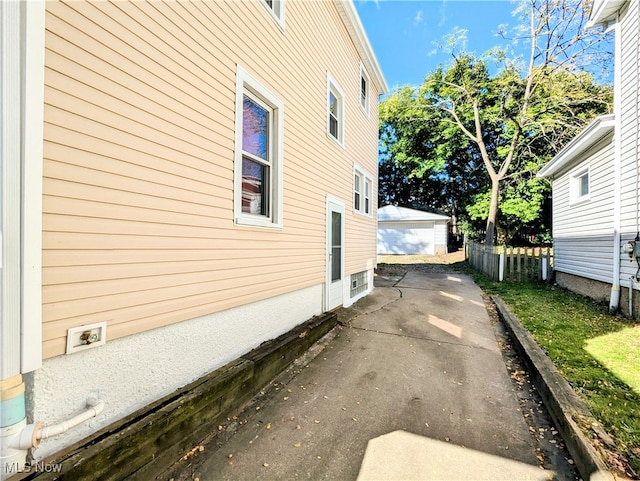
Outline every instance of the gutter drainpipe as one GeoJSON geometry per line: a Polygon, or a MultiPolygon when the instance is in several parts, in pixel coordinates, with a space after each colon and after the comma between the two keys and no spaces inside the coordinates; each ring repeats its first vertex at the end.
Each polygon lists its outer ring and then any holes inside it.
{"type": "Polygon", "coordinates": [[[616,17],[614,40],[615,38],[614,75],[614,111],[615,115],[614,140],[614,201],[613,224],[613,265],[612,274],[613,280],[610,297],[609,311],[613,313],[618,309],[620,301],[620,292],[621,234],[621,153],[622,150],[621,139],[621,64],[620,55],[622,50],[619,14],[616,17]]]}

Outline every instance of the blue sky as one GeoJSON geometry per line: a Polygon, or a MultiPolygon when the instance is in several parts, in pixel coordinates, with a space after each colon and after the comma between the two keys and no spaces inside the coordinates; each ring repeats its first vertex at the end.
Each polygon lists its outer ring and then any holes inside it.
{"type": "Polygon", "coordinates": [[[499,25],[508,24],[510,28],[521,22],[511,14],[517,5],[508,0],[353,0],[391,91],[397,86],[421,84],[425,76],[440,64],[449,64],[451,56],[438,51],[435,44],[456,28],[467,29],[467,50],[480,54],[503,42],[496,34],[499,25]]]}

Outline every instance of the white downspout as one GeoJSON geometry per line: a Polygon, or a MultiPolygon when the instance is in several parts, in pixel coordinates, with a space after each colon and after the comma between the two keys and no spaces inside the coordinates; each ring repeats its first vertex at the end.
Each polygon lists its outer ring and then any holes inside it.
{"type": "Polygon", "coordinates": [[[619,14],[617,14],[616,18],[614,38],[615,43],[614,66],[614,111],[615,115],[614,122],[614,194],[613,199],[614,203],[613,222],[613,265],[612,274],[613,280],[610,297],[609,311],[614,312],[619,308],[620,296],[621,238],[621,153],[622,149],[621,140],[621,79],[621,63],[622,42],[620,29],[619,14]]]}
{"type": "MultiPolygon", "coordinates": [[[[635,190],[634,192],[636,201],[636,232],[640,233],[640,192],[639,188],[640,174],[640,134],[635,139],[635,190]]],[[[629,298],[629,316],[634,320],[633,289],[640,289],[640,283],[635,275],[630,277],[629,298]]],[[[635,112],[636,124],[636,133],[640,133],[640,88],[635,88],[635,102],[636,108],[635,112]]],[[[640,76],[640,36],[637,40],[636,50],[635,73],[640,76]]]]}

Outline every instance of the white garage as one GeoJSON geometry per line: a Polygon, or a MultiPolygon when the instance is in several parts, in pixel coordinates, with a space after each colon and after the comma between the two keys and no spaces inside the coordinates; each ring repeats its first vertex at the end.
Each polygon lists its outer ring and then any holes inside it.
{"type": "Polygon", "coordinates": [[[431,255],[447,253],[448,231],[447,225],[450,219],[448,216],[396,206],[386,206],[378,209],[377,254],[422,254],[431,255]]]}

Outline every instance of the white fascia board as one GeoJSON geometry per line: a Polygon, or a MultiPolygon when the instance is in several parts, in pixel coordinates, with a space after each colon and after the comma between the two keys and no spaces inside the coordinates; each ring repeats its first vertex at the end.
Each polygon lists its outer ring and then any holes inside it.
{"type": "Polygon", "coordinates": [[[370,43],[365,30],[352,0],[334,0],[337,9],[343,19],[366,68],[377,86],[380,94],[388,93],[389,89],[376,56],[370,43]]]}
{"type": "Polygon", "coordinates": [[[567,167],[579,157],[583,153],[590,148],[607,135],[611,133],[614,129],[615,122],[613,114],[606,114],[598,117],[585,128],[540,170],[537,175],[538,178],[550,177],[567,167]]]}
{"type": "Polygon", "coordinates": [[[587,24],[587,28],[602,26],[606,26],[610,23],[616,20],[616,14],[624,5],[627,0],[593,0],[592,9],[589,20],[587,24]]]}

